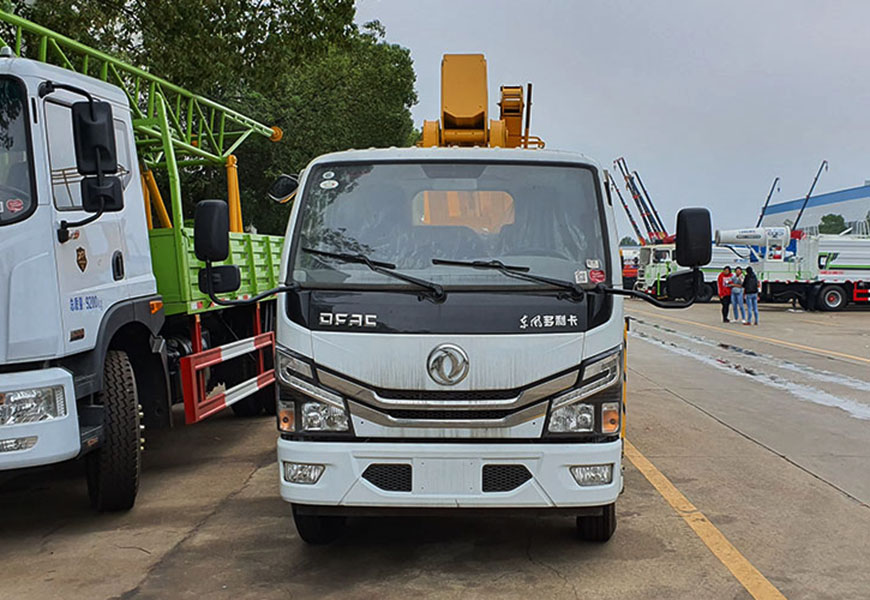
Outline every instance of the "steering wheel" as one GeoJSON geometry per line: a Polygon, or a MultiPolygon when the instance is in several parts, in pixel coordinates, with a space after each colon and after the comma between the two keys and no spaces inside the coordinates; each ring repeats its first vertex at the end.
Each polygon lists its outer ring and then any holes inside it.
{"type": "Polygon", "coordinates": [[[566,254],[552,248],[536,247],[523,247],[512,249],[511,252],[506,256],[519,256],[524,255],[539,256],[543,256],[551,258],[559,258],[571,262],[576,260],[566,254]]]}

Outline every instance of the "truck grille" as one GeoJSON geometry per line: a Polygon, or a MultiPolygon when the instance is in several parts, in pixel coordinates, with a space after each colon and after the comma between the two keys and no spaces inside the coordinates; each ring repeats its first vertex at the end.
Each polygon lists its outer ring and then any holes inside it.
{"type": "Polygon", "coordinates": [[[425,400],[440,401],[452,401],[456,402],[512,399],[520,395],[521,390],[517,389],[511,390],[483,390],[451,392],[447,391],[396,390],[377,389],[377,393],[380,397],[388,399],[421,401],[425,400]]]}
{"type": "Polygon", "coordinates": [[[482,492],[504,492],[513,490],[519,487],[533,477],[525,465],[484,465],[482,472],[482,492]]]}
{"type": "Polygon", "coordinates": [[[424,420],[439,420],[443,421],[456,420],[490,420],[501,419],[517,411],[511,410],[450,410],[438,409],[434,410],[412,409],[390,409],[382,411],[394,418],[401,419],[424,420]]]}
{"type": "Polygon", "coordinates": [[[385,491],[406,492],[412,491],[412,468],[410,464],[370,464],[363,473],[362,477],[380,489],[385,491]]]}

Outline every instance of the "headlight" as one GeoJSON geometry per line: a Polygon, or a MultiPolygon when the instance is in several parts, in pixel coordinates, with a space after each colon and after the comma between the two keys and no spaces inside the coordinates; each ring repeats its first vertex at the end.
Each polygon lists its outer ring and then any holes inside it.
{"type": "Polygon", "coordinates": [[[65,416],[67,411],[63,386],[50,386],[52,387],[35,388],[6,392],[0,392],[0,425],[11,425],[37,422],[65,416]]]}
{"type": "Polygon", "coordinates": [[[277,373],[281,382],[288,383],[296,375],[300,375],[308,379],[312,379],[312,369],[310,365],[301,358],[290,354],[279,348],[276,353],[277,363],[277,373]]]}
{"type": "Polygon", "coordinates": [[[594,408],[591,404],[575,403],[556,410],[551,413],[548,431],[556,433],[591,432],[594,428],[594,408]]]}
{"type": "Polygon", "coordinates": [[[349,426],[347,413],[343,406],[339,408],[335,406],[311,401],[313,402],[305,402],[301,407],[301,429],[304,431],[320,431],[339,432],[348,431],[349,426]]]}
{"type": "Polygon", "coordinates": [[[584,366],[580,386],[554,399],[552,403],[553,410],[584,399],[600,392],[617,383],[621,375],[622,357],[622,352],[615,352],[584,366]]]}
{"type": "MultiPolygon", "coordinates": [[[[595,431],[596,405],[580,402],[618,385],[622,372],[622,352],[616,351],[585,365],[579,386],[553,399],[551,405],[548,431],[552,433],[579,433],[595,431]]],[[[601,432],[607,434],[619,432],[620,423],[619,412],[622,402],[606,402],[602,405],[601,420],[601,432]]]]}

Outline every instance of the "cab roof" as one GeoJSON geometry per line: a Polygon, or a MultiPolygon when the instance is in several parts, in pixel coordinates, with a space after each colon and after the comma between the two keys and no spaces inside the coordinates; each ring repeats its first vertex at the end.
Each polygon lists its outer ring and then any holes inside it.
{"type": "Polygon", "coordinates": [[[85,89],[98,98],[108,101],[120,106],[129,106],[128,100],[123,90],[114,85],[93,77],[60,67],[30,59],[12,56],[14,57],[0,57],[0,75],[11,75],[30,80],[51,80],[76,86],[85,89]]]}
{"type": "Polygon", "coordinates": [[[340,162],[398,161],[445,160],[498,161],[513,162],[570,163],[586,166],[590,166],[600,170],[600,166],[593,160],[580,153],[551,150],[514,149],[502,148],[435,147],[427,148],[418,147],[402,148],[391,147],[341,151],[323,155],[315,159],[309,166],[313,166],[321,163],[340,162]]]}

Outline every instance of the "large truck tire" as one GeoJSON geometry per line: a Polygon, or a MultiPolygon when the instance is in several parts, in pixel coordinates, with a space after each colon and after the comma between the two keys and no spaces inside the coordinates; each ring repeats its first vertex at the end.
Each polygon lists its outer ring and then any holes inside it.
{"type": "Polygon", "coordinates": [[[277,382],[261,390],[256,394],[263,410],[266,415],[273,416],[277,415],[277,405],[276,390],[277,382]]]}
{"type": "Polygon", "coordinates": [[[328,544],[336,540],[341,536],[345,529],[346,523],[346,518],[342,516],[328,516],[300,514],[296,506],[292,505],[292,511],[295,525],[298,533],[301,539],[308,544],[313,545],[321,545],[328,544]]]}
{"type": "Polygon", "coordinates": [[[104,407],[103,442],[99,449],[87,455],[86,459],[88,491],[91,505],[99,511],[111,511],[128,510],[134,505],[138,489],[141,466],[140,423],[139,408],[133,369],[126,352],[111,349],[107,352],[104,368],[104,379],[103,390],[97,396],[97,402],[104,407]]]}
{"type": "Polygon", "coordinates": [[[715,291],[712,284],[704,283],[701,288],[697,297],[696,298],[696,302],[705,303],[709,303],[714,295],[715,295],[715,291]]]}
{"type": "Polygon", "coordinates": [[[823,287],[819,295],[818,302],[825,311],[838,311],[843,309],[848,302],[846,293],[843,287],[836,285],[830,285],[823,287]]]}
{"type": "Polygon", "coordinates": [[[249,418],[259,416],[263,410],[263,406],[258,392],[237,401],[230,406],[234,414],[238,417],[249,418]]]}
{"type": "Polygon", "coordinates": [[[597,516],[578,516],[576,520],[577,532],[578,538],[584,541],[602,543],[609,541],[615,531],[617,523],[616,512],[616,502],[602,507],[602,514],[597,516]]]}

